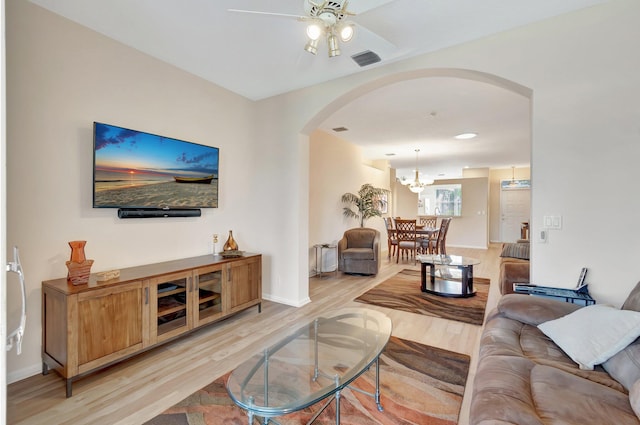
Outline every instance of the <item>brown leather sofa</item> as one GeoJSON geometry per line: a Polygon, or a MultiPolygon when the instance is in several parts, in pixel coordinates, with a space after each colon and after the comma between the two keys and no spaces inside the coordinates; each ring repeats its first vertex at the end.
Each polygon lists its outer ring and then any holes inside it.
{"type": "MultiPolygon", "coordinates": [[[[541,323],[560,318],[582,308],[578,305],[547,298],[515,294],[510,294],[502,297],[496,309],[488,316],[481,339],[478,366],[474,381],[470,415],[470,425],[498,425],[595,424],[638,425],[640,409],[640,337],[593,370],[584,370],[537,327],[541,323]]],[[[640,311],[640,282],[622,305],[622,309],[640,311]]]]}
{"type": "Polygon", "coordinates": [[[355,228],[345,231],[343,238],[338,243],[338,269],[343,272],[353,274],[376,275],[379,269],[380,247],[380,233],[376,229],[368,228],[355,228]]]}
{"type": "Polygon", "coordinates": [[[502,295],[513,293],[513,283],[530,283],[529,241],[514,243],[507,243],[503,244],[500,263],[499,288],[502,295]]]}

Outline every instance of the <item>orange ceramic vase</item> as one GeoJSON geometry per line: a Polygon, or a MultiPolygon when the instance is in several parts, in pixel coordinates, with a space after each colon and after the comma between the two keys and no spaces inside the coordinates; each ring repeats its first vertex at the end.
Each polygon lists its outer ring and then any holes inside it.
{"type": "Polygon", "coordinates": [[[70,260],[66,262],[68,270],[67,280],[74,285],[80,285],[88,283],[90,278],[90,270],[94,260],[87,260],[85,256],[84,248],[86,244],[86,241],[72,241],[68,243],[72,250],[70,260]]]}
{"type": "Polygon", "coordinates": [[[84,250],[85,244],[86,246],[86,241],[72,241],[68,243],[71,248],[71,253],[70,262],[83,263],[86,259],[84,250]]]}

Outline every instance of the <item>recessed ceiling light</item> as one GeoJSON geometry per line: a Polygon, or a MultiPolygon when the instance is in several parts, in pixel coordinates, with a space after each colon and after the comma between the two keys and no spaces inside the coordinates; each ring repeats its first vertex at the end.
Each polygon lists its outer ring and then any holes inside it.
{"type": "Polygon", "coordinates": [[[477,135],[477,133],[463,133],[455,136],[455,139],[463,140],[475,138],[477,135]]]}

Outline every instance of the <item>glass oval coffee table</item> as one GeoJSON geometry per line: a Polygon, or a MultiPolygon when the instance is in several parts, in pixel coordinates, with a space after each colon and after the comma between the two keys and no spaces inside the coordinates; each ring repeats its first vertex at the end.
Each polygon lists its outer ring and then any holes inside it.
{"type": "Polygon", "coordinates": [[[272,417],[280,416],[303,409],[321,401],[325,402],[309,423],[313,422],[335,398],[336,404],[336,424],[340,423],[340,392],[374,364],[375,366],[376,393],[367,393],[353,387],[349,388],[366,394],[374,398],[379,410],[383,410],[380,401],[379,376],[379,357],[389,340],[392,329],[391,320],[384,313],[364,308],[349,308],[330,312],[297,329],[277,343],[239,365],[230,375],[226,384],[228,394],[237,405],[248,412],[248,423],[252,425],[255,416],[263,418],[263,423],[268,423],[272,417]]]}
{"type": "Polygon", "coordinates": [[[416,259],[421,262],[421,291],[424,292],[447,297],[463,297],[463,298],[475,296],[475,290],[473,287],[473,266],[481,262],[474,258],[452,255],[425,254],[417,255],[416,259]],[[436,266],[441,266],[454,267],[460,271],[459,276],[455,275],[446,275],[443,268],[439,277],[436,276],[436,266]],[[428,265],[430,269],[428,280],[426,269],[428,265]]]}

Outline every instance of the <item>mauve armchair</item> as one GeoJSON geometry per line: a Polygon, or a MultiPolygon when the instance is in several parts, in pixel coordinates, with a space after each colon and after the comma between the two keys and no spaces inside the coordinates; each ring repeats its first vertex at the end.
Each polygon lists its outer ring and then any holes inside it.
{"type": "Polygon", "coordinates": [[[338,243],[338,267],[341,272],[352,274],[377,275],[379,268],[380,246],[379,242],[380,238],[380,233],[376,229],[368,228],[355,228],[345,231],[343,238],[338,243]]]}

